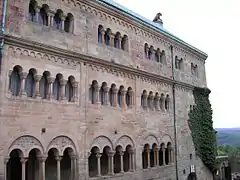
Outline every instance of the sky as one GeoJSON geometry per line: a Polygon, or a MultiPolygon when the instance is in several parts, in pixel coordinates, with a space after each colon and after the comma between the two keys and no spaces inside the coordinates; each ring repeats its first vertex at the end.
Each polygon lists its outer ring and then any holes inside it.
{"type": "Polygon", "coordinates": [[[238,44],[240,41],[240,0],[147,0],[114,0],[118,3],[151,20],[155,17],[156,13],[161,12],[164,28],[188,43],[207,53],[209,58],[206,61],[206,73],[208,86],[211,90],[210,99],[212,105],[214,128],[225,128],[240,127],[240,109],[238,109],[240,100],[240,85],[239,87],[240,79],[240,59],[238,53],[240,50],[240,45],[238,44]]]}

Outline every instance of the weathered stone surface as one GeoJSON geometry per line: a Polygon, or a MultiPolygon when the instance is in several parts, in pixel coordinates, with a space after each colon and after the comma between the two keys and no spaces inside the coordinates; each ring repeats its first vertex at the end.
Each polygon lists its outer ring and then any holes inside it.
{"type": "MultiPolygon", "coordinates": [[[[187,121],[189,108],[194,102],[191,86],[206,86],[206,81],[204,61],[204,55],[201,55],[157,32],[151,34],[148,28],[141,28],[132,21],[128,21],[124,15],[115,13],[111,10],[92,1],[72,1],[58,0],[44,1],[54,13],[60,7],[66,16],[70,11],[74,16],[74,30],[73,34],[55,30],[51,27],[44,26],[28,21],[28,1],[22,0],[9,0],[7,10],[6,33],[9,37],[5,40],[2,70],[0,80],[0,180],[4,172],[4,157],[9,155],[12,143],[17,139],[26,135],[36,138],[41,144],[31,143],[41,148],[45,155],[49,147],[59,147],[59,152],[63,153],[65,147],[70,146],[78,153],[78,165],[79,179],[88,179],[88,154],[93,146],[98,146],[101,151],[107,145],[114,151],[117,145],[121,145],[125,148],[129,143],[136,149],[136,171],[109,177],[109,179],[124,180],[159,179],[164,180],[169,179],[176,180],[176,165],[146,169],[142,170],[142,151],[145,143],[151,144],[156,143],[160,148],[160,144],[170,142],[174,148],[177,141],[177,163],[179,180],[186,179],[190,171],[190,165],[195,164],[198,179],[211,180],[212,176],[196,156],[187,121]],[[70,102],[23,97],[13,97],[8,93],[9,81],[9,72],[16,65],[20,65],[26,74],[33,67],[40,76],[45,71],[49,71],[53,79],[60,72],[65,80],[73,75],[78,85],[76,102],[70,102]],[[133,91],[133,106],[129,108],[123,108],[94,104],[89,101],[89,87],[95,79],[99,86],[105,81],[109,89],[114,82],[118,89],[121,85],[126,88],[131,87],[133,91]],[[99,23],[106,29],[110,27],[113,33],[119,32],[128,36],[129,42],[129,51],[98,45],[98,27],[99,23]],[[143,91],[170,95],[170,111],[144,110],[141,106],[141,96],[143,91]],[[177,56],[183,58],[184,66],[183,70],[175,70],[175,79],[186,84],[177,86],[175,94],[176,100],[176,125],[177,129],[176,142],[174,135],[174,128],[172,78],[172,59],[170,46],[173,46],[173,57],[177,56]],[[166,52],[166,65],[145,58],[143,44],[147,43],[166,52]],[[198,65],[198,77],[191,75],[191,62],[198,65]],[[67,140],[59,140],[54,138],[59,137],[67,137],[67,140]],[[46,132],[42,133],[42,128],[46,128],[46,132]],[[194,156],[190,161],[190,154],[194,156]],[[21,38],[15,41],[10,39],[21,38]]],[[[17,141],[23,149],[28,148],[24,153],[29,152],[29,144],[24,141],[17,141]]],[[[42,6],[43,1],[39,1],[37,5],[42,6]]],[[[1,0],[0,15],[2,10],[1,0]]]]}

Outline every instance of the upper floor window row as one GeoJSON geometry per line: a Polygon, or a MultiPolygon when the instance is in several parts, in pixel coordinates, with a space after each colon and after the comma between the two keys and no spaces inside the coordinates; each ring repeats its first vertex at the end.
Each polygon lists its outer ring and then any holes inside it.
{"type": "Polygon", "coordinates": [[[128,51],[128,37],[127,35],[123,35],[119,32],[113,33],[112,32],[110,28],[107,28],[106,31],[102,25],[99,25],[98,28],[98,42],[99,44],[103,44],[107,46],[111,46],[117,48],[117,49],[121,49],[125,51],[128,51]]]}
{"type": "Polygon", "coordinates": [[[122,85],[118,88],[113,82],[109,88],[107,82],[103,82],[100,86],[96,80],[94,80],[90,86],[89,91],[89,99],[91,102],[93,104],[110,105],[110,106],[123,108],[128,107],[132,107],[133,103],[133,92],[132,87],[128,87],[127,89],[122,85]]]}
{"type": "Polygon", "coordinates": [[[17,96],[33,98],[49,99],[49,100],[53,99],[58,100],[65,100],[71,102],[76,102],[77,100],[77,92],[78,84],[73,76],[69,76],[67,80],[64,79],[62,74],[57,74],[56,77],[52,77],[49,71],[44,71],[42,75],[38,74],[36,69],[35,68],[31,68],[28,72],[23,72],[23,70],[21,66],[17,65],[10,71],[9,76],[9,91],[12,95],[13,96],[17,96]]]}
{"type": "Polygon", "coordinates": [[[183,58],[178,58],[178,56],[175,56],[175,68],[181,70],[183,70],[184,66],[183,62],[183,58]]]}
{"type": "Polygon", "coordinates": [[[195,76],[198,76],[198,68],[197,64],[193,65],[195,64],[191,63],[191,74],[195,76]]]}
{"type": "Polygon", "coordinates": [[[29,4],[29,10],[28,15],[29,21],[31,21],[42,25],[51,27],[56,30],[61,30],[69,33],[73,33],[74,27],[74,16],[70,13],[69,12],[66,16],[61,9],[59,9],[55,12],[51,11],[48,5],[47,4],[43,4],[40,8],[35,0],[31,0],[29,4]]]}
{"type": "Polygon", "coordinates": [[[166,55],[164,50],[161,51],[159,48],[155,49],[154,48],[151,44],[150,48],[149,45],[146,43],[145,42],[144,48],[145,58],[150,60],[154,60],[163,64],[166,64],[166,55]]]}

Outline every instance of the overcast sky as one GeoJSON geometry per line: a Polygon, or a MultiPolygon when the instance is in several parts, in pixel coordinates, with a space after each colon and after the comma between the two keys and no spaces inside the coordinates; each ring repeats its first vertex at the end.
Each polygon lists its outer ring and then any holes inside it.
{"type": "Polygon", "coordinates": [[[114,0],[117,2],[145,17],[152,20],[158,11],[163,14],[162,18],[166,29],[192,45],[195,46],[208,54],[208,58],[206,62],[207,83],[212,92],[210,96],[211,104],[212,102],[214,127],[240,127],[240,120],[239,116],[240,112],[240,107],[238,101],[240,104],[240,91],[239,87],[240,79],[240,59],[238,53],[240,50],[240,45],[238,44],[240,41],[240,4],[239,0],[146,0],[114,0]]]}

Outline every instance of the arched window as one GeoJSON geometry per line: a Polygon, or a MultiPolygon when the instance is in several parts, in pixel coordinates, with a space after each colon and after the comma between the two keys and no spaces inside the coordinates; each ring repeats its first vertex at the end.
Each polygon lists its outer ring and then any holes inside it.
{"type": "Polygon", "coordinates": [[[47,14],[49,10],[49,9],[48,5],[44,4],[40,10],[39,21],[40,24],[47,26],[49,25],[48,19],[48,15],[47,14]]]}
{"type": "Polygon", "coordinates": [[[166,64],[166,55],[164,50],[162,50],[160,58],[160,62],[163,64],[166,64]]]}
{"type": "Polygon", "coordinates": [[[170,102],[170,97],[171,96],[167,95],[165,101],[165,109],[168,110],[169,110],[170,102]]]}
{"type": "Polygon", "coordinates": [[[69,12],[65,20],[64,24],[64,28],[65,32],[72,33],[74,32],[74,16],[70,13],[69,12]]]}
{"type": "Polygon", "coordinates": [[[121,35],[120,32],[117,32],[114,39],[114,47],[119,49],[120,48],[120,44],[121,40],[120,42],[121,35]]]}
{"type": "Polygon", "coordinates": [[[165,109],[165,98],[164,94],[161,94],[160,101],[160,109],[163,110],[165,109]]]}
{"type": "Polygon", "coordinates": [[[145,43],[144,48],[145,58],[148,59],[148,55],[149,47],[147,43],[145,43]]]}
{"type": "Polygon", "coordinates": [[[124,35],[122,39],[121,45],[121,49],[125,51],[128,51],[128,36],[126,35],[124,35]]]}
{"type": "Polygon", "coordinates": [[[48,97],[48,93],[49,87],[48,78],[50,78],[50,73],[47,71],[45,71],[42,76],[39,85],[40,83],[40,94],[43,99],[47,99],[48,97]]]}
{"type": "Polygon", "coordinates": [[[144,169],[148,169],[146,168],[150,167],[150,164],[147,163],[149,163],[148,160],[148,154],[150,150],[150,148],[149,144],[145,144],[144,147],[142,154],[142,168],[144,169]]]}
{"type": "Polygon", "coordinates": [[[73,100],[74,96],[74,89],[73,85],[75,81],[75,78],[73,76],[69,76],[68,79],[67,83],[65,87],[65,96],[66,96],[68,101],[71,102],[73,102],[74,98],[73,100]]]}
{"type": "Polygon", "coordinates": [[[27,97],[32,97],[34,96],[35,88],[35,82],[34,75],[36,74],[36,70],[34,69],[30,69],[25,82],[25,91],[27,95],[27,97]]]}
{"type": "Polygon", "coordinates": [[[132,95],[132,88],[130,87],[129,86],[126,94],[126,104],[128,107],[132,105],[132,98],[133,100],[132,95]]]}
{"type": "Polygon", "coordinates": [[[30,21],[35,22],[36,22],[36,18],[37,14],[36,10],[37,6],[37,2],[35,0],[31,0],[29,4],[29,11],[28,15],[30,15],[28,17],[30,21]]]}
{"type": "Polygon", "coordinates": [[[110,45],[111,37],[111,29],[108,28],[106,31],[104,37],[105,43],[108,47],[110,45]]]}
{"type": "Polygon", "coordinates": [[[114,104],[114,96],[115,96],[114,92],[116,88],[116,85],[114,84],[112,84],[109,92],[109,97],[110,105],[113,106],[114,104]]]}
{"type": "Polygon", "coordinates": [[[99,25],[98,28],[98,43],[101,44],[103,43],[103,35],[102,34],[104,30],[102,25],[99,25]]]}
{"type": "Polygon", "coordinates": [[[89,100],[90,100],[92,104],[96,104],[98,100],[97,98],[98,88],[98,83],[95,79],[93,82],[92,80],[92,83],[89,89],[89,100]]]}
{"type": "Polygon", "coordinates": [[[124,90],[124,86],[120,86],[118,93],[118,101],[119,107],[122,107],[123,102],[122,95],[122,94],[124,90]]]}
{"type": "Polygon", "coordinates": [[[100,151],[99,148],[95,147],[94,146],[91,150],[91,154],[88,159],[89,172],[89,176],[92,177],[96,177],[98,174],[98,169],[97,156],[100,155],[100,151]]]}
{"type": "Polygon", "coordinates": [[[13,69],[13,70],[10,77],[10,82],[9,86],[12,94],[14,96],[19,96],[20,91],[21,87],[21,79],[22,67],[20,66],[15,66],[13,69]]]}
{"type": "Polygon", "coordinates": [[[63,15],[62,9],[61,11],[59,8],[55,14],[53,24],[53,28],[56,29],[61,29],[62,27],[62,20],[61,19],[63,15]]]}
{"type": "Polygon", "coordinates": [[[55,80],[53,84],[53,96],[55,100],[60,100],[60,95],[61,97],[60,92],[60,87],[61,89],[60,84],[61,79],[62,81],[63,76],[61,74],[57,74],[55,80]]]}
{"type": "Polygon", "coordinates": [[[148,53],[148,59],[152,60],[153,55],[154,51],[154,47],[152,46],[150,46],[148,53]]]}
{"type": "Polygon", "coordinates": [[[155,54],[156,61],[159,62],[160,62],[161,54],[161,52],[159,48],[158,48],[155,54]]]}
{"type": "Polygon", "coordinates": [[[104,101],[106,101],[106,97],[105,97],[107,94],[107,92],[105,92],[107,87],[107,83],[105,82],[103,82],[101,87],[100,90],[100,94],[99,92],[100,96],[100,100],[102,105],[106,104],[105,105],[107,104],[108,103],[104,101]]]}

